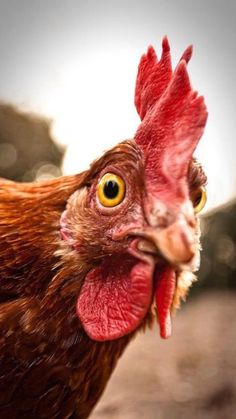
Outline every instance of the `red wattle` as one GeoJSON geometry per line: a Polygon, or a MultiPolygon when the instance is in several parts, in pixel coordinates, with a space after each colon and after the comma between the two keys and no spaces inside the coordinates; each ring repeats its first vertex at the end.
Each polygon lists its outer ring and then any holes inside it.
{"type": "Polygon", "coordinates": [[[153,269],[150,264],[138,261],[134,258],[128,255],[120,255],[118,256],[108,257],[102,261],[100,265],[90,271],[85,278],[77,303],[77,314],[86,332],[93,340],[99,341],[114,340],[132,332],[140,325],[150,306],[151,302],[153,286],[153,269]]]}
{"type": "Polygon", "coordinates": [[[176,285],[176,274],[173,268],[166,266],[157,271],[155,274],[157,280],[156,291],[156,301],[157,311],[160,329],[160,336],[166,339],[170,336],[172,331],[171,316],[170,311],[174,296],[176,285]]]}

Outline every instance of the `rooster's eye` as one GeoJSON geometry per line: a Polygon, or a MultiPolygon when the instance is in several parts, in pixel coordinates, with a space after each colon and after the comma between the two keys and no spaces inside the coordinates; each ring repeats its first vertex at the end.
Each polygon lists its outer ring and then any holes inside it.
{"type": "Polygon", "coordinates": [[[199,213],[204,207],[206,203],[207,199],[207,195],[206,191],[204,187],[200,187],[194,191],[193,192],[191,195],[191,200],[193,204],[195,213],[199,213]]]}
{"type": "Polygon", "coordinates": [[[119,176],[115,174],[110,173],[106,173],[101,179],[98,184],[97,191],[98,198],[101,204],[106,207],[112,207],[116,206],[121,203],[124,198],[125,194],[125,184],[122,178],[119,176]]]}

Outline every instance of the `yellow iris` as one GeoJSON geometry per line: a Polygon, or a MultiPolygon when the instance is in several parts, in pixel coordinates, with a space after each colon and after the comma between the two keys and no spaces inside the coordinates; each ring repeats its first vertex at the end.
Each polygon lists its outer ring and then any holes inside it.
{"type": "Polygon", "coordinates": [[[97,195],[100,202],[103,206],[108,207],[112,207],[116,206],[121,203],[124,198],[125,194],[125,183],[123,179],[119,176],[115,174],[111,173],[106,173],[101,179],[98,184],[97,191],[97,195]]]}
{"type": "Polygon", "coordinates": [[[195,213],[199,213],[204,207],[206,203],[207,199],[207,195],[206,190],[204,187],[200,187],[194,191],[191,195],[191,199],[194,207],[194,211],[195,213]]]}

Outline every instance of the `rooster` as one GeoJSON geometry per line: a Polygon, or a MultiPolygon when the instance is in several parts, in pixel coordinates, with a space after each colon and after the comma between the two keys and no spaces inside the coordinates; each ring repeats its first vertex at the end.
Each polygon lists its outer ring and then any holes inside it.
{"type": "Polygon", "coordinates": [[[176,68],[172,71],[170,49],[167,38],[163,38],[161,59],[159,61],[152,46],[141,59],[136,82],[135,103],[141,122],[133,139],[122,142],[91,164],[90,169],[77,175],[26,184],[0,180],[0,365],[0,419],[29,418],[86,419],[102,393],[118,359],[137,331],[151,325],[158,318],[161,336],[166,339],[171,333],[171,319],[173,311],[185,296],[199,264],[199,226],[198,213],[204,205],[206,177],[200,165],[192,156],[203,131],[208,116],[203,98],[192,90],[187,70],[187,64],[191,56],[191,46],[186,49],[176,68]]]}

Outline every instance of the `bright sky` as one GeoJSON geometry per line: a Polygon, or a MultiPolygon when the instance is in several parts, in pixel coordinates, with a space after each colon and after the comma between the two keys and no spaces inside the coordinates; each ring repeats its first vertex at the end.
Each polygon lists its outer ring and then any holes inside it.
{"type": "Polygon", "coordinates": [[[184,0],[164,2],[158,1],[131,1],[107,2],[60,0],[34,2],[27,0],[10,0],[0,5],[0,51],[1,55],[0,72],[0,98],[14,103],[25,109],[42,113],[54,120],[53,132],[58,141],[68,145],[64,166],[65,173],[75,173],[87,168],[92,159],[97,157],[106,149],[120,141],[133,136],[139,122],[133,103],[134,86],[137,68],[140,57],[149,44],[153,44],[160,56],[162,35],[167,34],[171,43],[174,65],[189,42],[194,44],[194,53],[189,69],[193,86],[205,97],[209,112],[209,118],[206,131],[197,152],[197,156],[203,164],[209,177],[208,197],[208,209],[222,203],[236,195],[236,148],[234,136],[235,58],[234,49],[235,31],[235,4],[228,2],[213,0],[195,2],[184,0]]]}

